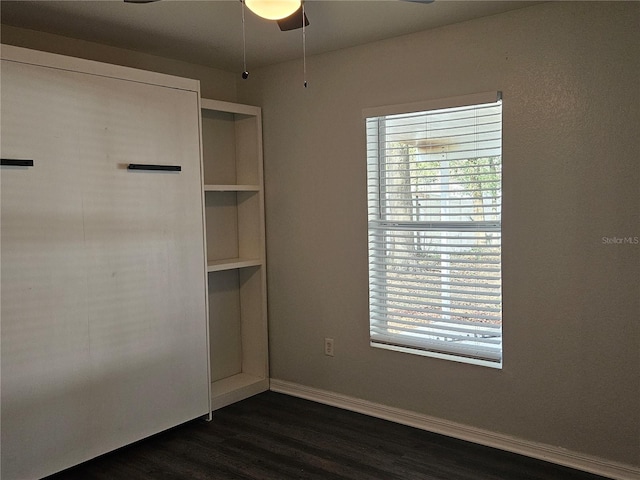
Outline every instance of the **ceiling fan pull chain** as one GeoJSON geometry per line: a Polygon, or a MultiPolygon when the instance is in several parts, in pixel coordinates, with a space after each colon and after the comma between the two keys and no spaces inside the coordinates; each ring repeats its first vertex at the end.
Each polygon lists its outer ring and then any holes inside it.
{"type": "Polygon", "coordinates": [[[304,88],[307,88],[308,84],[307,85],[306,58],[306,33],[305,10],[305,2],[306,1],[302,0],[301,4],[302,8],[302,26],[303,48],[303,72],[304,88]]]}
{"type": "Polygon", "coordinates": [[[245,4],[244,0],[241,0],[242,6],[242,25],[243,47],[243,67],[242,78],[246,80],[249,76],[249,72],[247,71],[246,60],[246,45],[245,22],[245,4]]]}

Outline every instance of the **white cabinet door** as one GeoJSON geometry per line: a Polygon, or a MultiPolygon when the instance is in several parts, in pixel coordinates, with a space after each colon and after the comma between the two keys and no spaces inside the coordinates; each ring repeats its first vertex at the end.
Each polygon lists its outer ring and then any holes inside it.
{"type": "Polygon", "coordinates": [[[90,396],[89,330],[87,296],[87,274],[84,241],[82,204],[83,186],[81,176],[82,160],[77,153],[80,148],[77,133],[83,119],[59,113],[61,107],[76,108],[55,82],[37,89],[23,73],[24,67],[15,67],[2,62],[1,117],[1,158],[33,159],[34,167],[0,167],[1,389],[1,432],[2,478],[34,478],[48,471],[39,469],[41,459],[49,459],[54,465],[65,467],[76,453],[68,446],[88,437],[91,413],[86,409],[90,396]]]}
{"type": "Polygon", "coordinates": [[[104,132],[103,147],[91,157],[91,183],[85,191],[84,219],[88,274],[91,366],[94,379],[95,431],[100,442],[94,449],[117,448],[122,440],[132,441],[206,413],[208,408],[206,326],[204,256],[200,183],[197,93],[110,79],[97,79],[92,82],[92,98],[109,99],[94,106],[100,120],[91,134],[97,138],[104,132]],[[129,163],[180,166],[180,172],[127,170],[129,163]]]}
{"type": "Polygon", "coordinates": [[[209,412],[203,231],[201,207],[197,92],[5,61],[2,65],[2,158],[33,158],[34,167],[0,167],[1,203],[2,359],[2,478],[33,478],[49,474],[209,412]],[[181,172],[129,171],[128,163],[181,165],[181,172]]]}

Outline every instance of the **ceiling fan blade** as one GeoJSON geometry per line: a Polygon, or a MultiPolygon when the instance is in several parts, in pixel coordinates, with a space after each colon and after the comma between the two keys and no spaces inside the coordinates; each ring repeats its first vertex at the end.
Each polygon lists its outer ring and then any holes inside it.
{"type": "Polygon", "coordinates": [[[432,3],[436,0],[400,0],[403,1],[415,3],[423,3],[425,4],[432,3]]]}
{"type": "Polygon", "coordinates": [[[134,3],[139,4],[152,3],[161,0],[124,0],[125,3],[134,3]]]}
{"type": "MultiPolygon", "coordinates": [[[[302,27],[303,15],[303,11],[301,7],[289,16],[283,19],[277,20],[278,25],[281,31],[288,31],[297,29],[302,27]]],[[[309,21],[305,13],[304,18],[305,26],[309,26],[309,21]]]]}

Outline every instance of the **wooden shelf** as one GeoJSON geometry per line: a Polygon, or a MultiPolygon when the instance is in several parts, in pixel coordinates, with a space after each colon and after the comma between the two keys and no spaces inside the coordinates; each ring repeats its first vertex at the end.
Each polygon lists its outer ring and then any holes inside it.
{"type": "Polygon", "coordinates": [[[257,117],[261,116],[261,111],[260,107],[216,100],[201,98],[201,109],[205,111],[211,111],[245,115],[257,117]]]}
{"type": "Polygon", "coordinates": [[[260,259],[231,258],[233,259],[212,260],[207,262],[207,271],[212,272],[230,270],[249,267],[257,266],[261,266],[264,262],[260,259]]]}
{"type": "Polygon", "coordinates": [[[207,192],[259,192],[262,188],[258,185],[204,185],[204,191],[207,192]]]}
{"type": "Polygon", "coordinates": [[[269,389],[269,379],[245,373],[240,373],[211,383],[212,399],[212,410],[216,410],[269,389]]]}

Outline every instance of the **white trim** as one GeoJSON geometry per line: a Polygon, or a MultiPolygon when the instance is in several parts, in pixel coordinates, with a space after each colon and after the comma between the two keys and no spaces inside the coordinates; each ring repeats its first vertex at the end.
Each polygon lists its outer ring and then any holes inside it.
{"type": "Polygon", "coordinates": [[[558,447],[533,442],[449,421],[414,412],[387,406],[336,393],[277,379],[270,379],[270,390],[310,400],[406,425],[424,430],[499,449],[619,480],[640,480],[640,468],[568,450],[558,447]]]}
{"type": "Polygon", "coordinates": [[[371,341],[369,345],[373,348],[377,348],[404,353],[441,359],[462,363],[492,368],[501,370],[503,367],[502,358],[499,362],[489,361],[471,357],[467,357],[453,353],[443,353],[404,346],[380,343],[371,341]]]}
{"type": "Polygon", "coordinates": [[[363,108],[363,118],[370,118],[398,114],[433,110],[483,104],[488,103],[492,103],[502,99],[502,93],[499,91],[492,91],[453,97],[422,101],[403,104],[363,108]]]}

